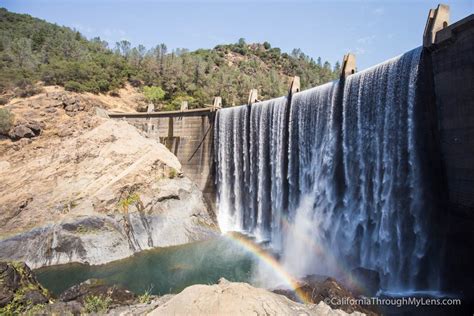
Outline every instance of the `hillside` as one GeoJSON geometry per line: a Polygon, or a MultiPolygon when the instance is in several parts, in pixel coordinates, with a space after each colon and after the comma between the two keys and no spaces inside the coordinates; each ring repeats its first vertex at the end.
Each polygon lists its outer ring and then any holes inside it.
{"type": "Polygon", "coordinates": [[[115,43],[114,48],[99,38],[88,40],[77,31],[41,20],[28,15],[12,13],[0,7],[0,91],[0,105],[15,96],[25,97],[38,93],[36,83],[40,81],[47,85],[60,85],[73,92],[107,93],[118,96],[118,90],[128,83],[144,92],[146,98],[162,109],[177,109],[183,100],[189,101],[190,107],[199,107],[210,103],[215,95],[221,95],[224,106],[245,103],[250,89],[258,87],[262,100],[285,94],[290,76],[301,76],[302,88],[307,88],[335,79],[339,70],[339,63],[333,69],[328,62],[323,62],[318,57],[317,62],[296,48],[290,54],[284,53],[278,48],[272,48],[269,42],[261,44],[248,44],[242,38],[236,44],[220,45],[212,49],[201,49],[191,52],[185,49],[169,51],[164,43],[147,50],[142,44],[134,47],[127,41],[115,43]]]}

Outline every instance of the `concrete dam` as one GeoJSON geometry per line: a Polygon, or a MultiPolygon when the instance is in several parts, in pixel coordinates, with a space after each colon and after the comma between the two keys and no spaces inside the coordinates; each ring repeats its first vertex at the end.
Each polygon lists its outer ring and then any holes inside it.
{"type": "Polygon", "coordinates": [[[356,72],[354,55],[345,55],[340,80],[300,92],[299,79],[295,78],[287,96],[271,100],[256,102],[256,92],[251,90],[248,104],[221,110],[219,97],[209,108],[168,112],[132,113],[108,113],[111,118],[124,119],[163,143],[179,158],[185,173],[193,179],[217,211],[222,231],[239,231],[254,237],[277,252],[282,263],[288,270],[298,276],[317,273],[344,277],[346,271],[359,267],[379,271],[384,288],[392,290],[465,289],[472,292],[474,281],[469,254],[474,253],[474,55],[474,14],[449,26],[449,8],[442,5],[429,12],[422,46],[364,71],[356,72]]]}

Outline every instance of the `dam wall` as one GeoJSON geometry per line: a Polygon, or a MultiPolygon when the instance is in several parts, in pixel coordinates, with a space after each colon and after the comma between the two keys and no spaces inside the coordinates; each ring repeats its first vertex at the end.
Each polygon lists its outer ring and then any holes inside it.
{"type": "MultiPolygon", "coordinates": [[[[427,258],[433,258],[434,254],[441,252],[445,256],[441,267],[444,283],[440,286],[444,288],[460,285],[474,293],[474,279],[471,267],[472,263],[467,255],[474,252],[474,142],[474,14],[448,26],[449,14],[447,6],[440,6],[430,12],[424,37],[419,67],[419,78],[416,89],[419,107],[414,114],[418,123],[419,152],[423,162],[419,167],[427,177],[423,189],[432,194],[426,197],[436,205],[427,215],[433,221],[429,228],[431,237],[438,240],[432,242],[443,249],[428,248],[427,258]]],[[[193,180],[204,193],[214,210],[217,191],[216,186],[214,127],[217,109],[203,109],[166,112],[138,113],[108,113],[112,119],[124,119],[146,133],[150,137],[158,139],[177,156],[183,167],[183,172],[193,180]]],[[[343,61],[343,70],[334,102],[334,113],[340,113],[334,117],[334,123],[338,130],[342,127],[342,93],[347,85],[347,79],[354,75],[355,63],[352,57],[343,61]]],[[[338,192],[344,189],[343,170],[334,170],[335,177],[342,180],[335,184],[334,191],[338,192]]],[[[257,96],[254,91],[254,98],[249,98],[249,105],[246,109],[250,114],[257,96]]],[[[286,140],[289,129],[288,124],[280,124],[286,140]]],[[[287,186],[288,175],[282,177],[282,187],[287,186]]],[[[286,205],[288,197],[283,194],[281,204],[286,205]]],[[[281,161],[284,165],[288,164],[287,158],[284,154],[281,161]]],[[[292,93],[291,88],[287,100],[291,106],[292,93]]],[[[343,158],[336,153],[334,160],[339,161],[343,158]]],[[[342,135],[335,135],[338,143],[342,135]]],[[[229,179],[234,177],[233,172],[229,172],[229,179]]],[[[241,122],[243,128],[250,123],[241,122]]],[[[286,148],[287,144],[283,141],[282,146],[286,148]]]]}
{"type": "Polygon", "coordinates": [[[435,42],[426,50],[431,60],[432,84],[434,92],[434,100],[438,124],[439,157],[441,164],[441,195],[443,199],[441,217],[446,231],[444,236],[445,246],[445,265],[444,270],[448,275],[446,281],[448,286],[459,287],[460,285],[474,293],[474,273],[472,273],[472,261],[466,254],[474,254],[474,101],[474,14],[437,32],[435,42]]]}
{"type": "Polygon", "coordinates": [[[109,117],[116,119],[123,119],[145,133],[149,137],[157,139],[169,149],[179,160],[182,166],[183,173],[196,183],[199,189],[203,192],[207,202],[213,207],[215,197],[213,169],[214,158],[213,147],[213,128],[215,111],[208,109],[162,112],[140,113],[108,113],[109,117]]]}
{"type": "Polygon", "coordinates": [[[474,14],[438,32],[435,43],[430,49],[431,53],[434,85],[436,105],[438,111],[441,155],[445,170],[450,207],[457,212],[470,213],[474,212],[474,80],[474,14]]]}

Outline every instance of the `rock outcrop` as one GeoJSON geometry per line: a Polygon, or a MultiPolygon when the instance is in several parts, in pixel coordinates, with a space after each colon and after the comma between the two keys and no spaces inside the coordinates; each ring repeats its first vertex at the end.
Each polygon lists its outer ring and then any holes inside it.
{"type": "Polygon", "coordinates": [[[202,194],[194,184],[181,173],[181,167],[176,157],[155,140],[147,138],[131,125],[121,121],[112,121],[94,116],[95,111],[92,103],[83,99],[70,100],[50,93],[46,100],[35,99],[36,110],[30,111],[30,100],[10,105],[11,111],[20,119],[27,117],[44,127],[40,136],[33,141],[24,139],[18,142],[0,139],[0,220],[3,224],[0,228],[0,259],[25,261],[31,268],[73,262],[100,264],[126,257],[144,249],[176,245],[209,238],[218,233],[216,222],[206,206],[202,194]],[[51,108],[57,109],[53,114],[41,115],[51,108]],[[70,116],[67,109],[70,105],[74,116],[70,116]]]}
{"type": "Polygon", "coordinates": [[[8,311],[12,313],[17,312],[21,312],[27,309],[31,305],[48,303],[51,297],[47,290],[38,283],[34,275],[26,264],[19,262],[0,262],[0,314],[8,311]]]}
{"type": "MultiPolygon", "coordinates": [[[[301,304],[290,300],[284,296],[276,294],[264,289],[254,287],[246,283],[242,283],[230,282],[222,278],[217,285],[194,285],[187,288],[153,311],[149,315],[348,315],[344,311],[332,309],[323,302],[317,304],[301,304]]],[[[351,315],[362,315],[361,313],[355,312],[351,315]]]]}
{"type": "Polygon", "coordinates": [[[109,298],[111,304],[120,305],[129,305],[134,303],[137,297],[135,294],[120,286],[114,285],[107,285],[103,280],[95,279],[90,279],[73,286],[66,290],[59,296],[59,300],[63,302],[70,302],[75,301],[83,304],[87,297],[92,296],[109,298]]]}
{"type": "MultiPolygon", "coordinates": [[[[331,308],[343,310],[348,313],[359,312],[369,315],[377,315],[377,311],[373,310],[368,307],[355,304],[357,296],[356,296],[346,287],[334,279],[330,277],[319,275],[309,275],[298,281],[299,285],[296,290],[299,293],[305,297],[307,301],[316,304],[323,302],[330,306],[331,308]],[[350,300],[352,300],[353,304],[350,304],[350,300]]],[[[299,301],[299,299],[294,291],[286,289],[276,289],[271,292],[283,295],[295,301],[299,301]]]]}

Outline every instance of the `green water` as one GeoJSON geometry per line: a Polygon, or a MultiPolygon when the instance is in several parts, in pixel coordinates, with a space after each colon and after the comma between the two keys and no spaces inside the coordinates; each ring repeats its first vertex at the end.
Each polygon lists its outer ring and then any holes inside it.
{"type": "Polygon", "coordinates": [[[36,271],[37,277],[41,284],[57,295],[69,287],[91,278],[105,279],[109,284],[121,284],[135,293],[140,294],[151,288],[153,294],[160,295],[179,292],[189,285],[198,284],[215,284],[221,276],[232,281],[250,281],[252,275],[255,259],[251,254],[225,237],[216,239],[179,246],[145,251],[129,258],[98,266],[93,266],[77,264],[72,264],[43,268],[36,271]]]}

